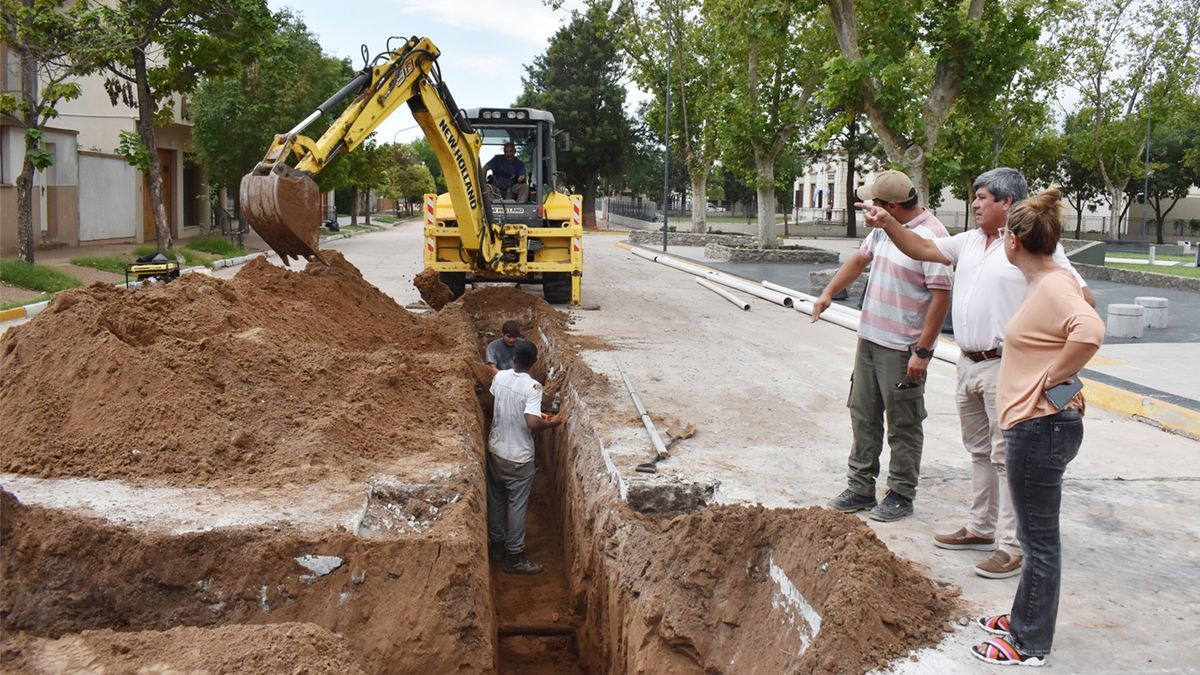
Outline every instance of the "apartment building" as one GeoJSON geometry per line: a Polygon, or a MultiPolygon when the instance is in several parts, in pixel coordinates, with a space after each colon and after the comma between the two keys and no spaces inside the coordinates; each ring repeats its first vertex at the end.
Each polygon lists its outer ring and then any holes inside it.
{"type": "MultiPolygon", "coordinates": [[[[111,96],[102,73],[80,79],[81,98],[58,105],[59,115],[45,132],[44,144],[54,158],[53,166],[35,174],[33,216],[35,239],[39,247],[77,246],[94,243],[138,243],[156,240],[146,177],[116,153],[122,131],[136,132],[137,112],[132,95],[118,90],[111,96]]],[[[190,158],[191,126],[187,97],[175,97],[172,123],[157,128],[158,160],[162,166],[165,205],[173,238],[188,238],[209,222],[207,190],[201,170],[190,158]]],[[[17,192],[15,184],[25,153],[24,130],[17,119],[0,115],[0,255],[11,256],[17,251],[17,192]]],[[[0,91],[15,91],[20,89],[19,54],[0,44],[0,91]]]]}

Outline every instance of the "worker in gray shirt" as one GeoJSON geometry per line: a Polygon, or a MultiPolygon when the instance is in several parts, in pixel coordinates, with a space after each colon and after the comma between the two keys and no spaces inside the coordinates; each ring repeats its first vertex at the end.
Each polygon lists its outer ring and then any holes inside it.
{"type": "Polygon", "coordinates": [[[514,320],[509,320],[503,324],[500,338],[494,340],[486,347],[485,362],[492,367],[494,373],[513,368],[515,351],[518,343],[523,341],[520,336],[520,324],[514,320]]]}

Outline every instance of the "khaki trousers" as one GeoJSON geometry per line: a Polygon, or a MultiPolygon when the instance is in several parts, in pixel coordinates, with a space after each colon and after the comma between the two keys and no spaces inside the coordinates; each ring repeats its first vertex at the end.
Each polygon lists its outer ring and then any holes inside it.
{"type": "Polygon", "coordinates": [[[888,349],[860,338],[857,349],[848,404],[850,410],[853,440],[848,463],[848,487],[861,496],[875,496],[875,482],[880,470],[880,461],[885,437],[891,453],[887,483],[889,489],[910,500],[916,496],[923,445],[923,421],[927,415],[924,403],[924,380],[915,386],[898,389],[897,385],[907,380],[908,352],[888,349]]]}
{"type": "Polygon", "coordinates": [[[1006,476],[1006,448],[1004,436],[1000,428],[998,411],[996,405],[996,389],[1001,359],[974,362],[964,356],[958,360],[956,401],[959,413],[963,443],[972,458],[972,500],[967,528],[970,533],[982,537],[995,537],[998,541],[999,549],[1010,555],[1022,555],[1022,550],[1017,535],[1017,526],[1006,476]]]}

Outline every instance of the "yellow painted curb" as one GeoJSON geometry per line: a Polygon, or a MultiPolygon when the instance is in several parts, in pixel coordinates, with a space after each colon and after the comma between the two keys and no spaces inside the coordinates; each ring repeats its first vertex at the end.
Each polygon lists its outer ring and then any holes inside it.
{"type": "Polygon", "coordinates": [[[27,317],[26,309],[23,307],[17,307],[4,310],[0,310],[0,321],[6,321],[23,318],[27,317]]]}
{"type": "Polygon", "coordinates": [[[1088,404],[1127,416],[1140,418],[1161,427],[1166,430],[1200,440],[1200,413],[1168,402],[1162,401],[1090,379],[1081,378],[1085,385],[1084,392],[1088,404]]]}

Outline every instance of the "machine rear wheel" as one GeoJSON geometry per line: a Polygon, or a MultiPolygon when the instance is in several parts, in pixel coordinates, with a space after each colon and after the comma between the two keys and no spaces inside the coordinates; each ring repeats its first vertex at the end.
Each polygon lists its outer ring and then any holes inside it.
{"type": "Polygon", "coordinates": [[[572,286],[570,273],[563,272],[561,273],[543,273],[543,294],[546,301],[552,304],[568,304],[571,300],[571,294],[572,286]]]}
{"type": "Polygon", "coordinates": [[[458,299],[465,293],[466,285],[466,272],[440,272],[438,276],[441,282],[447,286],[452,293],[454,299],[458,299]]]}

